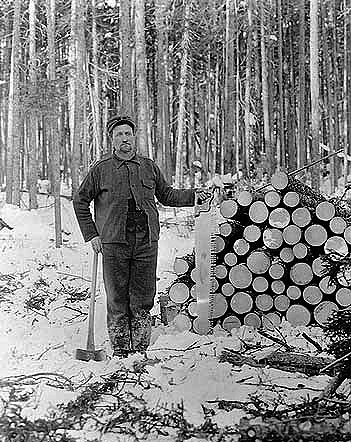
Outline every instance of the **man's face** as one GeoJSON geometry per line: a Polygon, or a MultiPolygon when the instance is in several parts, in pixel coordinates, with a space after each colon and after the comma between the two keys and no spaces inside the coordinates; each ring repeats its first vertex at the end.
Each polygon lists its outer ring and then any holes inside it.
{"type": "Polygon", "coordinates": [[[114,152],[119,156],[123,158],[129,158],[133,157],[136,151],[136,147],[135,138],[132,127],[127,124],[123,124],[115,127],[113,130],[111,135],[114,152]]]}

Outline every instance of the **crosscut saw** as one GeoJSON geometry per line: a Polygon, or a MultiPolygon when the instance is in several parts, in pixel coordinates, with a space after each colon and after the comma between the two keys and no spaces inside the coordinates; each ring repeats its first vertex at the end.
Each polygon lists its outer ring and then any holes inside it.
{"type": "Polygon", "coordinates": [[[216,208],[214,202],[214,192],[210,198],[202,204],[198,203],[198,199],[196,196],[195,213],[195,272],[196,276],[195,285],[195,290],[197,305],[196,332],[203,335],[211,333],[215,299],[214,290],[214,269],[216,262],[216,235],[219,231],[216,208]]]}

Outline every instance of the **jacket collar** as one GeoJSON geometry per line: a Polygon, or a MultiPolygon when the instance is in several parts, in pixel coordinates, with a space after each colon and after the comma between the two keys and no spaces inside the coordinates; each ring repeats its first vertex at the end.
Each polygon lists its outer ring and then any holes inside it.
{"type": "Polygon", "coordinates": [[[124,163],[129,162],[133,162],[139,165],[140,165],[140,158],[137,153],[132,159],[128,160],[125,160],[120,158],[114,153],[113,152],[112,156],[116,164],[117,168],[118,168],[124,164],[124,163]]]}

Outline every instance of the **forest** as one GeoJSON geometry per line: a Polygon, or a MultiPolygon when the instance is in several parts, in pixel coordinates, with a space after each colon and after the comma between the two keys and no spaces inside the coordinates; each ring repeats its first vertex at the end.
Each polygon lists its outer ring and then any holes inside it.
{"type": "MultiPolygon", "coordinates": [[[[6,202],[20,206],[22,192],[29,192],[28,209],[37,208],[38,181],[49,180],[49,192],[55,197],[55,222],[60,223],[60,194],[63,183],[74,193],[90,164],[110,150],[110,142],[105,130],[107,118],[116,114],[131,115],[138,123],[137,141],[139,152],[152,158],[158,163],[168,180],[176,186],[184,186],[194,160],[200,160],[208,176],[241,173],[252,185],[279,170],[293,171],[334,152],[339,153],[311,168],[301,177],[319,190],[321,176],[329,177],[331,193],[337,188],[339,178],[347,183],[351,130],[351,65],[350,0],[133,0],[116,1],[86,0],[4,0],[0,6],[0,184],[6,192],[6,202]]],[[[56,244],[63,242],[58,227],[56,244]]]]}

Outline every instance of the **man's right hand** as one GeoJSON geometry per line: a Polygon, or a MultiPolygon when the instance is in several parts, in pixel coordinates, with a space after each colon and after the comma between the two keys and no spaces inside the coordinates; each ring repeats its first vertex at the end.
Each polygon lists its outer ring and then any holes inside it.
{"type": "Polygon", "coordinates": [[[94,237],[90,242],[93,249],[95,253],[102,253],[102,242],[100,237],[98,236],[96,237],[94,237]]]}

